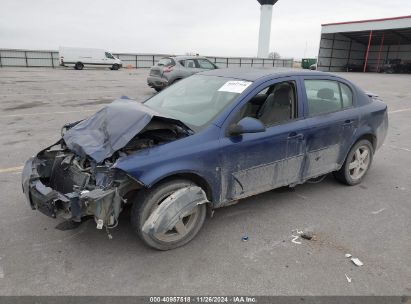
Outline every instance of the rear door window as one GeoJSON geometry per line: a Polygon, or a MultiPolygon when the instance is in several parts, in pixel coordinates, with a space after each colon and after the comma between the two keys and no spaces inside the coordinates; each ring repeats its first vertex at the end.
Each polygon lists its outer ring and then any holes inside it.
{"type": "Polygon", "coordinates": [[[308,112],[309,116],[313,116],[321,114],[336,112],[348,107],[352,106],[353,102],[353,98],[351,89],[348,86],[337,81],[327,80],[304,80],[305,87],[307,98],[308,108],[308,112]]]}
{"type": "Polygon", "coordinates": [[[192,59],[188,59],[186,60],[185,61],[185,65],[184,65],[185,67],[190,69],[192,68],[196,68],[196,65],[194,60],[192,59]]]}

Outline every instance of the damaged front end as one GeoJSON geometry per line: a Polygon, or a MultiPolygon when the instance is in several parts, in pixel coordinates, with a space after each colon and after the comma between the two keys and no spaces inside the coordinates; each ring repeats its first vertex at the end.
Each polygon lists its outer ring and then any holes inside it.
{"type": "Polygon", "coordinates": [[[98,229],[109,228],[115,226],[126,199],[127,194],[144,186],[125,172],[115,167],[116,161],[131,154],[190,135],[190,129],[180,122],[156,112],[140,103],[127,99],[115,101],[85,120],[65,125],[62,131],[62,139],[54,145],[43,150],[26,162],[22,175],[22,181],[23,191],[32,209],[36,209],[53,218],[60,217],[76,222],[81,222],[81,218],[92,215],[96,221],[98,229]]]}
{"type": "Polygon", "coordinates": [[[111,169],[112,163],[108,162],[98,165],[86,159],[82,159],[66,149],[60,143],[49,148],[42,151],[35,157],[30,158],[25,165],[22,176],[23,191],[32,209],[36,209],[53,218],[60,217],[78,222],[85,216],[94,216],[98,229],[115,226],[125,201],[124,196],[129,192],[142,186],[118,169],[111,169]]]}

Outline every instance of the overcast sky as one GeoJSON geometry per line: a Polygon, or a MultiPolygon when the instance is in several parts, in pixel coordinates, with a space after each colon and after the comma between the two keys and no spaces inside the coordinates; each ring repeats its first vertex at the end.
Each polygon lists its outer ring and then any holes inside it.
{"type": "MultiPolygon", "coordinates": [[[[171,0],[0,0],[0,48],[57,49],[60,45],[102,48],[116,52],[161,53],[182,54],[189,52],[203,55],[240,56],[256,56],[257,50],[260,8],[257,0],[193,0],[189,1],[171,0]]],[[[273,10],[270,50],[279,52],[282,57],[292,57],[296,58],[317,56],[320,33],[322,23],[378,18],[407,15],[411,15],[411,0],[404,0],[279,0],[273,10]]]]}

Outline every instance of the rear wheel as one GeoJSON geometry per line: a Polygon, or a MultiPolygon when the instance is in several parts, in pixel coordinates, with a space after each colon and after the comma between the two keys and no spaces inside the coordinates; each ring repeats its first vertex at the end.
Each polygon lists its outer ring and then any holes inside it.
{"type": "Polygon", "coordinates": [[[165,199],[178,190],[190,186],[194,185],[192,182],[184,180],[174,180],[157,185],[151,189],[145,189],[140,191],[136,197],[132,207],[131,218],[131,223],[133,228],[136,233],[146,245],[159,250],[170,250],[184,245],[193,239],[200,230],[204,223],[206,215],[206,204],[196,205],[188,215],[179,221],[173,229],[161,234],[149,235],[143,232],[142,228],[145,222],[151,214],[165,199]]]}
{"type": "Polygon", "coordinates": [[[346,159],[343,165],[340,170],[334,173],[334,176],[340,181],[348,185],[356,185],[360,183],[368,171],[371,165],[374,151],[372,144],[367,140],[360,140],[353,146],[348,154],[346,159]]]}
{"type": "Polygon", "coordinates": [[[81,62],[77,62],[74,67],[76,70],[81,70],[85,67],[84,66],[81,62]]]}

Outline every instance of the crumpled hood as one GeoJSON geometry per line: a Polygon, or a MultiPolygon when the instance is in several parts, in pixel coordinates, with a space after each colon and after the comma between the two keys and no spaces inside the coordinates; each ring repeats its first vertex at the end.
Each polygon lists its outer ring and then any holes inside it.
{"type": "Polygon", "coordinates": [[[153,117],[163,118],[174,122],[180,125],[184,125],[181,122],[172,118],[159,113],[139,102],[128,99],[118,99],[113,102],[86,119],[80,122],[68,130],[63,136],[64,141],[69,149],[78,155],[83,157],[88,155],[98,163],[111,156],[113,153],[122,148],[135,136],[149,124],[153,117]]]}

